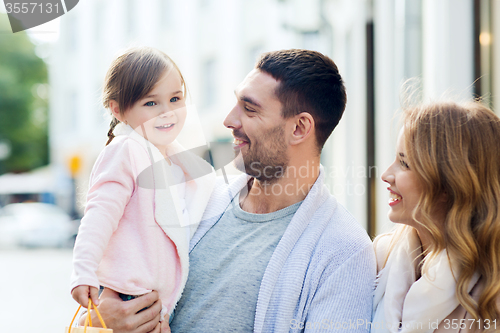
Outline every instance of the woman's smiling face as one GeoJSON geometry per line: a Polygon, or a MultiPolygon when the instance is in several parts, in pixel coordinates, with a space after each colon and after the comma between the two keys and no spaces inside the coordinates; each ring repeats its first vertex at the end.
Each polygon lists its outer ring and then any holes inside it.
{"type": "Polygon", "coordinates": [[[412,214],[419,201],[422,191],[422,185],[415,171],[412,170],[408,160],[407,152],[405,147],[404,132],[402,128],[398,137],[396,151],[396,156],[394,161],[381,176],[382,180],[389,184],[389,204],[390,208],[388,216],[391,221],[408,225],[415,226],[416,224],[412,216],[412,214]]]}

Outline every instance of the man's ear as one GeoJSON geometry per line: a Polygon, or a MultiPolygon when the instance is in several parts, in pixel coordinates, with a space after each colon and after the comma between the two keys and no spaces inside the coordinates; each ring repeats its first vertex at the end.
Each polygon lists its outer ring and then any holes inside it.
{"type": "Polygon", "coordinates": [[[127,123],[126,122],[126,121],[122,114],[121,115],[120,110],[118,102],[114,100],[110,100],[109,105],[109,107],[113,116],[121,122],[127,123]]]}
{"type": "Polygon", "coordinates": [[[314,133],[315,125],[314,119],[310,113],[306,112],[303,112],[293,117],[293,129],[291,141],[291,145],[296,145],[305,141],[314,133]]]}

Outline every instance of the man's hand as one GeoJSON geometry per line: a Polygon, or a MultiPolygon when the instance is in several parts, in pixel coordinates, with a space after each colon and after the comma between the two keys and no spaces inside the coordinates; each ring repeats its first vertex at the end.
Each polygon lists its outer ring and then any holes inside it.
{"type": "MultiPolygon", "coordinates": [[[[166,319],[160,323],[161,329],[161,333],[171,333],[171,332],[168,322],[168,318],[164,318],[166,319]]],[[[166,317],[168,317],[167,315],[166,317]]]]}
{"type": "MultiPolygon", "coordinates": [[[[166,328],[162,328],[159,321],[162,307],[160,299],[159,301],[158,293],[154,291],[136,298],[129,301],[123,301],[114,290],[105,288],[100,297],[100,304],[98,307],[100,313],[104,321],[108,327],[113,329],[114,333],[163,333],[170,332],[168,325],[168,317],[166,328]]],[[[100,322],[94,311],[92,311],[92,322],[96,327],[100,326],[100,322]]],[[[84,325],[85,320],[85,316],[80,317],[80,325],[84,325]]]]}
{"type": "Polygon", "coordinates": [[[99,303],[98,291],[97,288],[85,285],[81,285],[74,288],[71,293],[72,293],[72,297],[81,305],[87,309],[89,297],[91,297],[93,304],[97,306],[99,303]]]}

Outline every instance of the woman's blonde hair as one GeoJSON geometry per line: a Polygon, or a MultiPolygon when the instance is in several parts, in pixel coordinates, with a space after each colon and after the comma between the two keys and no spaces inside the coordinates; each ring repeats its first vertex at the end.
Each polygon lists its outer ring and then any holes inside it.
{"type": "MultiPolygon", "coordinates": [[[[115,100],[118,104],[121,114],[123,114],[139,100],[148,94],[167,71],[175,69],[180,77],[184,95],[186,95],[186,86],[182,74],[177,66],[168,55],[161,51],[150,47],[135,47],[129,49],[115,59],[112,63],[106,75],[104,82],[102,102],[105,108],[109,108],[109,104],[111,100],[115,100]]],[[[107,145],[114,139],[113,130],[120,121],[112,115],[108,137],[107,145]]]]}
{"type": "Polygon", "coordinates": [[[422,194],[413,214],[415,221],[427,229],[433,241],[428,250],[424,261],[423,272],[427,272],[429,265],[441,250],[446,249],[450,257],[456,260],[461,272],[457,279],[456,295],[460,303],[473,317],[492,320],[500,317],[500,312],[496,303],[500,296],[500,192],[500,118],[479,102],[456,103],[452,102],[440,102],[425,105],[410,107],[403,112],[404,137],[410,168],[416,172],[423,186],[422,194]],[[476,304],[468,292],[468,287],[475,272],[480,274],[484,287],[476,304]],[[446,213],[444,224],[440,221],[433,220],[431,216],[438,209],[444,209],[446,213]]]}

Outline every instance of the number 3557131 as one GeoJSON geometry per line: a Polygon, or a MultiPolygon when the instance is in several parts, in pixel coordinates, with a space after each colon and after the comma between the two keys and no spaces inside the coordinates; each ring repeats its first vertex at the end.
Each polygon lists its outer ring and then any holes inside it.
{"type": "Polygon", "coordinates": [[[6,11],[8,14],[15,13],[13,14],[24,13],[45,13],[49,14],[53,12],[58,14],[60,9],[59,7],[59,3],[54,4],[50,3],[5,3],[6,11]]]}

